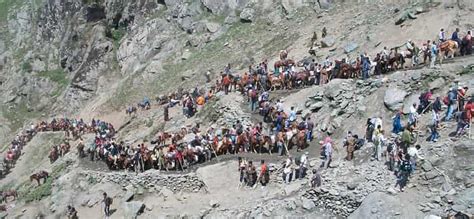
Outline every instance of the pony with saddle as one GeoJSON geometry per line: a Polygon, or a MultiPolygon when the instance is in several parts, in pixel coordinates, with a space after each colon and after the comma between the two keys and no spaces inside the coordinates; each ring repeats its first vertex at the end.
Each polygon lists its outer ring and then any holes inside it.
{"type": "Polygon", "coordinates": [[[36,180],[38,184],[38,186],[42,184],[41,183],[40,180],[43,179],[43,183],[46,183],[47,178],[49,177],[49,173],[47,171],[41,170],[43,171],[40,171],[31,175],[30,176],[30,181],[36,180]]]}

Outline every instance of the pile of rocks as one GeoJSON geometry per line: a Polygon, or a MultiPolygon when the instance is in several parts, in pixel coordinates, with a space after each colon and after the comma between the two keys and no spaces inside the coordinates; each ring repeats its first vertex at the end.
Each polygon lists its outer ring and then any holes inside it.
{"type": "Polygon", "coordinates": [[[352,193],[347,193],[341,194],[334,189],[328,190],[323,187],[319,189],[309,189],[303,196],[307,199],[314,203],[315,206],[321,207],[325,209],[330,211],[336,215],[339,215],[345,217],[349,216],[353,212],[361,205],[361,201],[356,198],[352,193]]]}
{"type": "Polygon", "coordinates": [[[319,112],[321,115],[330,112],[330,117],[321,118],[321,122],[318,127],[319,130],[330,135],[334,133],[342,124],[343,120],[351,117],[359,112],[366,112],[366,107],[363,103],[364,98],[374,92],[384,84],[383,79],[371,79],[364,81],[361,80],[355,81],[351,79],[333,79],[326,85],[317,90],[315,94],[307,99],[305,103],[306,110],[303,110],[303,114],[319,112]]]}
{"type": "Polygon", "coordinates": [[[179,175],[169,175],[161,174],[157,171],[147,171],[147,172],[138,174],[122,172],[105,173],[103,172],[87,172],[81,173],[86,177],[95,179],[98,182],[112,182],[120,185],[124,187],[124,188],[132,184],[135,187],[140,187],[152,191],[159,192],[162,188],[166,188],[170,190],[175,193],[180,191],[187,192],[198,192],[202,190],[205,186],[204,182],[198,178],[198,176],[194,173],[185,174],[179,175]]]}
{"type": "MultiPolygon", "coordinates": [[[[216,110],[220,116],[218,118],[216,123],[221,126],[228,126],[235,123],[239,120],[244,126],[244,127],[252,125],[251,119],[251,115],[243,111],[240,105],[245,102],[243,96],[239,94],[235,93],[230,93],[232,94],[220,96],[220,100],[216,106],[216,110]]],[[[232,127],[227,127],[230,128],[232,127]]]]}

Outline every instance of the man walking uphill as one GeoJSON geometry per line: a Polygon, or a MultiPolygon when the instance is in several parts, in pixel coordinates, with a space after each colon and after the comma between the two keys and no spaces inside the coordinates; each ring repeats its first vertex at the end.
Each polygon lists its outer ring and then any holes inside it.
{"type": "Polygon", "coordinates": [[[107,196],[107,193],[104,192],[103,195],[103,199],[102,201],[104,205],[104,210],[105,218],[109,218],[110,216],[110,207],[112,203],[112,198],[107,196]]]}

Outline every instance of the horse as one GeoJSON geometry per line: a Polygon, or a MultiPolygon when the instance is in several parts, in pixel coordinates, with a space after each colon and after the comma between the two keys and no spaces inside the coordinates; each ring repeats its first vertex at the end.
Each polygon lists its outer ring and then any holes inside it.
{"type": "Polygon", "coordinates": [[[403,68],[404,59],[402,54],[397,51],[399,50],[392,50],[389,55],[388,63],[387,63],[389,68],[391,68],[392,70],[396,70],[400,67],[399,66],[400,63],[403,68]]]}
{"type": "Polygon", "coordinates": [[[239,151],[245,152],[243,151],[247,151],[248,141],[248,140],[245,134],[243,133],[237,136],[236,145],[237,149],[236,150],[237,154],[239,151]]]}
{"type": "Polygon", "coordinates": [[[442,64],[443,58],[447,57],[449,57],[453,58],[456,52],[459,48],[459,46],[457,42],[453,40],[448,40],[439,44],[439,50],[438,54],[440,62],[440,66],[442,64]]]}
{"type": "Polygon", "coordinates": [[[49,176],[49,173],[47,171],[41,170],[43,171],[40,171],[31,175],[30,178],[30,182],[33,182],[31,181],[36,180],[38,184],[38,186],[41,185],[40,180],[43,179],[45,180],[43,182],[44,184],[49,176]]]}
{"type": "Polygon", "coordinates": [[[306,139],[306,131],[304,130],[300,130],[296,136],[294,137],[296,137],[296,141],[297,149],[298,151],[303,149],[305,148],[307,144],[306,139]]]}
{"type": "Polygon", "coordinates": [[[279,77],[273,76],[269,76],[270,80],[271,88],[273,90],[281,89],[283,87],[283,83],[281,78],[279,77]]]}
{"type": "Polygon", "coordinates": [[[70,147],[69,143],[62,143],[60,146],[60,155],[61,157],[68,153],[70,149],[70,147]]]}
{"type": "Polygon", "coordinates": [[[1,192],[2,198],[2,203],[3,201],[7,202],[8,201],[8,197],[13,197],[14,199],[12,200],[16,200],[18,198],[18,194],[16,190],[12,189],[10,190],[9,190],[1,192]]]}
{"type": "Polygon", "coordinates": [[[57,148],[54,146],[53,146],[50,151],[48,157],[50,159],[50,163],[53,163],[58,159],[59,155],[57,148]]]}
{"type": "Polygon", "coordinates": [[[303,87],[309,84],[309,71],[303,70],[305,71],[301,71],[295,74],[294,74],[293,78],[295,86],[296,87],[301,86],[303,87]]]}
{"type": "Polygon", "coordinates": [[[84,147],[85,147],[83,143],[81,142],[79,143],[78,143],[76,147],[77,149],[78,156],[81,158],[85,156],[84,147]]]}

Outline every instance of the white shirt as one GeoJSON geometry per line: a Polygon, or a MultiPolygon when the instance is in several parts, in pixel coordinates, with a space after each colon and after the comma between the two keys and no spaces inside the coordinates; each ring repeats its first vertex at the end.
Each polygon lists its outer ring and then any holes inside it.
{"type": "Polygon", "coordinates": [[[445,40],[445,35],[444,31],[440,31],[439,35],[439,39],[441,40],[445,40]]]}
{"type": "Polygon", "coordinates": [[[277,111],[282,112],[283,110],[283,104],[280,102],[279,101],[276,105],[277,111]]]}
{"type": "Polygon", "coordinates": [[[383,129],[382,122],[381,118],[375,118],[375,120],[374,125],[375,123],[375,128],[378,128],[379,124],[381,128],[382,131],[383,129]]]}
{"type": "Polygon", "coordinates": [[[304,154],[303,154],[300,159],[300,165],[304,167],[306,167],[307,163],[307,156],[304,154]]]}
{"type": "Polygon", "coordinates": [[[407,152],[411,157],[415,157],[419,159],[424,159],[423,157],[419,155],[419,151],[414,147],[409,147],[407,151],[407,152]]]}

